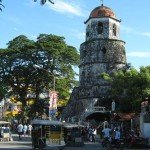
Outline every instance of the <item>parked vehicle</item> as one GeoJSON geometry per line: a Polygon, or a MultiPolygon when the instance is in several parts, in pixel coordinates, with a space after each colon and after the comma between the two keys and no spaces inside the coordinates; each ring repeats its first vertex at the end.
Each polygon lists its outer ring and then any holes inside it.
{"type": "Polygon", "coordinates": [[[124,139],[119,139],[121,140],[113,140],[115,141],[112,140],[111,144],[112,150],[116,148],[120,150],[123,150],[124,148],[124,139]]]}
{"type": "Polygon", "coordinates": [[[12,139],[10,129],[10,122],[2,121],[0,121],[0,141],[5,141],[3,140],[11,141],[12,139]]]}
{"type": "Polygon", "coordinates": [[[138,148],[136,147],[140,148],[139,147],[143,148],[147,148],[148,146],[148,138],[139,137],[135,136],[131,135],[133,136],[129,136],[128,140],[127,138],[126,146],[130,148],[138,148]]]}
{"type": "Polygon", "coordinates": [[[66,145],[69,146],[75,147],[78,146],[83,146],[84,144],[82,133],[83,126],[75,124],[65,123],[64,126],[64,137],[66,145]]]}
{"type": "Polygon", "coordinates": [[[124,149],[124,140],[122,139],[118,140],[114,140],[110,138],[111,139],[105,138],[104,139],[102,142],[102,147],[105,147],[107,150],[111,150],[115,149],[122,150],[124,149]]]}
{"type": "Polygon", "coordinates": [[[38,149],[43,150],[41,149],[48,148],[52,148],[56,147],[60,149],[61,150],[64,148],[65,144],[63,134],[63,130],[62,126],[63,126],[61,122],[57,121],[43,120],[38,120],[36,119],[32,121],[32,125],[33,129],[32,130],[32,148],[33,150],[38,149]]]}

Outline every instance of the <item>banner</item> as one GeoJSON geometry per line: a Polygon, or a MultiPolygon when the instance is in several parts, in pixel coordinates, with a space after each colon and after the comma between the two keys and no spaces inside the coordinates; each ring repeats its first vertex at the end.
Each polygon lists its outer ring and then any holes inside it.
{"type": "Polygon", "coordinates": [[[50,109],[57,109],[57,104],[58,96],[56,91],[49,91],[49,96],[50,100],[49,103],[50,107],[49,105],[50,109]]]}

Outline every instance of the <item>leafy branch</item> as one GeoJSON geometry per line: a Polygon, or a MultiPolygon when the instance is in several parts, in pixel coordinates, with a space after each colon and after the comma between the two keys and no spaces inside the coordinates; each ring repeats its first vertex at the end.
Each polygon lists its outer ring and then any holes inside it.
{"type": "Polygon", "coordinates": [[[2,0],[0,0],[0,11],[2,11],[2,6],[4,9],[4,5],[2,4],[2,0]]]}
{"type": "MultiPolygon", "coordinates": [[[[53,4],[55,3],[51,0],[40,0],[41,5],[44,5],[47,1],[51,3],[52,4],[53,4]]],[[[6,7],[2,4],[2,0],[0,0],[0,11],[2,11],[2,7],[4,8],[6,7]]],[[[34,0],[34,2],[37,2],[37,0],[34,0]]]]}
{"type": "MultiPolygon", "coordinates": [[[[40,0],[41,5],[43,5],[48,1],[53,4],[54,4],[54,2],[50,0],[40,0]]],[[[34,2],[37,2],[37,0],[34,0],[34,2]]]]}

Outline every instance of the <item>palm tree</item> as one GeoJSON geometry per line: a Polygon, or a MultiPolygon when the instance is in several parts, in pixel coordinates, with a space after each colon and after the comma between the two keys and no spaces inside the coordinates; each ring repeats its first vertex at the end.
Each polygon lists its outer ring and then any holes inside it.
{"type": "Polygon", "coordinates": [[[2,7],[4,7],[3,3],[2,5],[2,0],[0,0],[0,11],[2,11],[2,7]]]}
{"type": "MultiPolygon", "coordinates": [[[[48,1],[53,4],[55,3],[51,0],[40,0],[41,4],[42,5],[43,5],[48,1]]],[[[34,0],[35,3],[37,0],[34,0]]]]}
{"type": "MultiPolygon", "coordinates": [[[[55,3],[51,0],[40,0],[41,5],[43,5],[48,1],[53,4],[55,3]]],[[[2,7],[4,7],[3,3],[2,5],[2,0],[0,0],[0,11],[2,11],[2,7]]],[[[37,2],[37,0],[34,0],[34,2],[37,2]]]]}

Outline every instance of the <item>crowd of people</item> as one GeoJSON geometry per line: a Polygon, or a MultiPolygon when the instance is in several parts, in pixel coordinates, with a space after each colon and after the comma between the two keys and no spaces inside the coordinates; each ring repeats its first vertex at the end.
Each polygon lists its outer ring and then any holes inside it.
{"type": "Polygon", "coordinates": [[[30,136],[31,135],[32,125],[30,124],[26,125],[28,124],[25,124],[19,123],[17,127],[17,131],[19,136],[19,140],[23,139],[20,137],[24,136],[25,138],[26,135],[30,136]]]}
{"type": "Polygon", "coordinates": [[[84,141],[96,142],[95,141],[96,136],[101,136],[100,137],[100,138],[104,138],[104,139],[106,138],[111,139],[109,138],[114,138],[116,140],[120,140],[121,136],[121,134],[118,128],[116,126],[114,129],[110,129],[108,125],[105,125],[102,129],[100,125],[96,127],[91,126],[83,128],[82,132],[83,138],[84,136],[84,141]],[[98,129],[99,131],[99,135],[97,133],[98,129]]]}
{"type": "Polygon", "coordinates": [[[145,146],[148,144],[147,139],[143,138],[142,137],[140,131],[139,126],[133,127],[131,130],[131,126],[126,124],[122,125],[124,124],[114,123],[110,123],[106,121],[102,122],[98,125],[96,126],[88,125],[90,126],[85,126],[82,131],[82,135],[84,139],[84,141],[88,142],[95,142],[97,136],[97,139],[101,139],[99,141],[101,142],[102,146],[106,146],[106,142],[116,147],[118,147],[122,144],[126,147],[130,147],[138,145],[140,145],[140,142],[144,144],[142,145],[145,146]]]}

